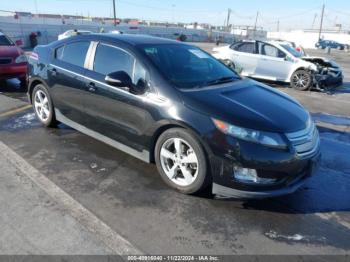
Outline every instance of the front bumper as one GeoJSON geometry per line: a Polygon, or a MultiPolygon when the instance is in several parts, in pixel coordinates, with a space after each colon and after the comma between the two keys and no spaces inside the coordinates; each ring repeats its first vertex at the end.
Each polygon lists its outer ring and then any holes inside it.
{"type": "Polygon", "coordinates": [[[342,85],[343,83],[344,76],[341,71],[336,73],[320,74],[316,74],[315,77],[317,83],[321,88],[324,87],[337,87],[342,85]]]}
{"type": "Polygon", "coordinates": [[[316,169],[318,164],[318,160],[314,161],[311,161],[312,163],[308,169],[308,170],[294,177],[292,177],[283,184],[283,186],[276,189],[272,189],[254,190],[253,191],[236,189],[225,186],[219,184],[213,183],[212,193],[219,197],[223,197],[227,198],[228,197],[244,199],[256,199],[271,198],[291,194],[295,192],[303,185],[304,185],[308,178],[312,176],[316,169]]]}
{"type": "Polygon", "coordinates": [[[4,80],[14,78],[25,78],[27,73],[27,63],[20,63],[18,64],[12,64],[0,65],[0,80],[4,80]]]}
{"type": "Polygon", "coordinates": [[[244,141],[240,141],[228,136],[222,136],[217,132],[218,139],[211,140],[210,147],[213,151],[210,157],[210,162],[213,180],[213,184],[212,193],[220,197],[230,197],[246,199],[255,198],[264,198],[275,197],[292,193],[302,186],[306,182],[309,177],[313,175],[318,165],[320,157],[320,146],[317,132],[317,140],[312,149],[306,153],[298,153],[296,148],[289,144],[289,150],[280,150],[274,149],[244,141]],[[273,183],[244,183],[236,179],[234,175],[235,167],[255,169],[259,178],[275,179],[273,183]]]}

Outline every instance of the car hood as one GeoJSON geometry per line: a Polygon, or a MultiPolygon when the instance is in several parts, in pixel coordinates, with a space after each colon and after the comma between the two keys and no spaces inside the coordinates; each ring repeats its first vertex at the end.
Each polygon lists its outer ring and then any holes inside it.
{"type": "Polygon", "coordinates": [[[202,89],[181,91],[185,93],[182,97],[185,105],[193,110],[199,111],[204,114],[235,125],[252,129],[274,132],[294,132],[306,128],[306,124],[309,118],[309,113],[294,99],[283,93],[265,85],[249,79],[243,79],[231,83],[202,89]]]}
{"type": "Polygon", "coordinates": [[[19,48],[16,46],[0,46],[0,57],[12,57],[12,58],[16,57],[21,53],[19,48]]]}
{"type": "Polygon", "coordinates": [[[305,61],[306,61],[317,64],[324,67],[328,67],[339,68],[339,66],[335,61],[322,57],[318,57],[307,56],[300,58],[303,59],[305,61]]]}

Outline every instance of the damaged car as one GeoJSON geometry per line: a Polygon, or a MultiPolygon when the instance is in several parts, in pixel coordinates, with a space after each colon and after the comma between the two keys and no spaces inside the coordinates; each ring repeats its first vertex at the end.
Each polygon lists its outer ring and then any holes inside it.
{"type": "MultiPolygon", "coordinates": [[[[44,126],[55,126],[59,121],[81,132],[149,163],[156,163],[160,176],[166,184],[182,193],[193,194],[211,188],[213,195],[245,198],[263,198],[289,194],[299,189],[315,171],[320,157],[320,141],[317,129],[309,113],[294,99],[279,91],[250,79],[245,79],[210,55],[198,48],[182,42],[148,36],[121,34],[92,34],[73,37],[35,48],[30,58],[28,96],[38,119],[44,126]]],[[[134,190],[138,190],[136,179],[134,190]]]]}
{"type": "Polygon", "coordinates": [[[314,57],[306,56],[302,53],[296,50],[288,44],[280,41],[266,41],[245,40],[234,43],[230,45],[213,49],[213,56],[225,63],[227,65],[240,71],[241,75],[261,80],[289,83],[292,88],[303,91],[312,89],[314,87],[321,89],[330,86],[340,86],[343,82],[343,74],[341,68],[333,61],[320,57],[314,57]]]}

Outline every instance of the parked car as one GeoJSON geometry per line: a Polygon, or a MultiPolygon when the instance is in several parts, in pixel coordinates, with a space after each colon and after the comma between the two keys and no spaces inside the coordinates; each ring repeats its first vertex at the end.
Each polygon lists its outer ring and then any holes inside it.
{"type": "Polygon", "coordinates": [[[93,33],[90,31],[78,30],[74,29],[76,30],[69,30],[59,35],[58,36],[58,40],[60,40],[70,37],[77,35],[84,35],[93,33]]]}
{"type": "Polygon", "coordinates": [[[21,87],[25,87],[27,82],[27,58],[25,55],[23,50],[19,47],[8,37],[4,34],[0,32],[0,81],[4,81],[8,79],[14,78],[18,78],[20,81],[21,87]]]}
{"type": "Polygon", "coordinates": [[[337,42],[336,41],[326,40],[319,40],[315,45],[315,47],[321,49],[330,48],[334,49],[343,50],[345,49],[345,45],[337,42]]]}
{"type": "Polygon", "coordinates": [[[233,67],[241,68],[241,75],[258,79],[279,82],[289,83],[290,86],[298,90],[309,90],[315,85],[322,87],[328,85],[341,85],[343,81],[343,76],[341,68],[334,62],[325,58],[304,56],[302,53],[297,51],[289,44],[277,41],[252,41],[240,41],[227,46],[214,48],[214,57],[233,67]]]}
{"type": "Polygon", "coordinates": [[[319,133],[308,112],[296,101],[287,95],[265,85],[249,79],[245,79],[199,48],[178,41],[139,35],[94,34],[71,38],[35,48],[34,55],[30,57],[29,75],[30,81],[28,95],[38,119],[46,126],[54,126],[59,121],[146,162],[155,162],[161,177],[171,187],[185,194],[196,193],[210,186],[214,194],[234,197],[253,198],[271,197],[291,193],[298,189],[314,171],[319,158],[319,133]]]}

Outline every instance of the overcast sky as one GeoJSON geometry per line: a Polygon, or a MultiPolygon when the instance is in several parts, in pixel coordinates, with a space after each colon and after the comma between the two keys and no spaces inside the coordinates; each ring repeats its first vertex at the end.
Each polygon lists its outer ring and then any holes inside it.
{"type": "MultiPolygon", "coordinates": [[[[216,25],[222,25],[227,15],[227,8],[232,9],[230,23],[237,25],[254,25],[256,15],[259,11],[258,26],[262,26],[268,29],[276,29],[278,19],[280,22],[280,29],[294,29],[318,27],[320,22],[322,3],[326,4],[325,18],[324,22],[326,28],[332,28],[336,24],[342,24],[343,28],[350,29],[350,0],[344,0],[244,0],[171,0],[116,0],[117,16],[123,18],[129,17],[134,18],[167,21],[210,23],[216,25]]],[[[0,9],[14,11],[29,11],[34,13],[37,11],[44,13],[77,14],[87,16],[112,16],[112,0],[1,0],[0,9]]]]}

